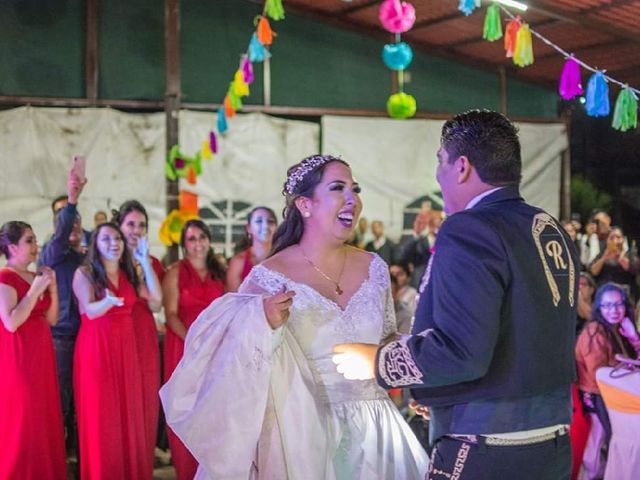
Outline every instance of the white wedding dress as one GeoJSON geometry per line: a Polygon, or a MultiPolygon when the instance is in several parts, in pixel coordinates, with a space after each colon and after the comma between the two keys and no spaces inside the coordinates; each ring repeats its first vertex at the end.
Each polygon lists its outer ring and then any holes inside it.
{"type": "Polygon", "coordinates": [[[161,393],[168,423],[200,462],[197,479],[323,480],[424,479],[428,468],[427,455],[387,394],[375,381],[349,381],[337,372],[332,360],[332,349],[335,344],[357,342],[377,344],[396,329],[387,265],[378,257],[373,255],[368,277],[343,309],[310,287],[260,265],[255,267],[242,285],[238,294],[228,294],[215,301],[199,316],[187,335],[184,357],[161,393]],[[283,285],[296,292],[287,325],[275,331],[270,328],[264,315],[262,297],[280,290],[283,285]]]}

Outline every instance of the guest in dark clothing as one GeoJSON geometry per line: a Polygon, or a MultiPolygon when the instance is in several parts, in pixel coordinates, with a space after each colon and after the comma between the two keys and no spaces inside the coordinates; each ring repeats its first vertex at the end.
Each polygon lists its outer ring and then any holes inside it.
{"type": "Polygon", "coordinates": [[[395,255],[396,245],[385,237],[384,230],[384,225],[382,221],[376,220],[371,223],[371,231],[375,239],[366,244],[365,250],[371,252],[377,253],[389,266],[395,261],[395,255]]]}
{"type": "Polygon", "coordinates": [[[606,283],[611,282],[626,286],[629,290],[632,302],[638,301],[638,287],[636,282],[636,278],[640,265],[640,261],[635,252],[628,251],[624,252],[624,238],[622,230],[618,227],[612,227],[609,232],[605,247],[590,265],[589,270],[596,282],[598,288],[606,283]]]}
{"type": "Polygon", "coordinates": [[[75,342],[80,324],[80,317],[76,298],[72,290],[72,283],[75,270],[80,266],[84,259],[82,248],[83,233],[80,216],[77,211],[77,202],[86,181],[81,181],[74,172],[69,172],[67,183],[68,191],[68,197],[64,197],[66,204],[55,212],[55,233],[43,248],[39,260],[40,264],[52,268],[55,272],[58,286],[59,316],[57,324],[51,328],[54,342],[64,424],[67,436],[67,445],[74,438],[73,378],[72,371],[75,342]]]}
{"type": "Polygon", "coordinates": [[[413,227],[414,231],[412,236],[404,239],[401,244],[398,262],[411,266],[411,286],[417,289],[424,274],[429,259],[431,255],[431,246],[428,237],[426,233],[429,219],[429,216],[421,212],[416,216],[413,227]]]}

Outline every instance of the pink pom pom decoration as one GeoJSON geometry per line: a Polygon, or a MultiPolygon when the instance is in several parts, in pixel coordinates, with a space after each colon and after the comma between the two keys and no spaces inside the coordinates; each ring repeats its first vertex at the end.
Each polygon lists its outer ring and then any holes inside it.
{"type": "Polygon", "coordinates": [[[412,4],[398,0],[384,0],[380,7],[379,14],[379,18],[381,23],[386,30],[392,33],[403,33],[411,29],[416,20],[415,9],[412,4]]]}
{"type": "Polygon", "coordinates": [[[559,93],[563,100],[570,100],[585,93],[581,84],[581,78],[580,67],[573,57],[569,57],[564,64],[559,84],[559,93]]]}

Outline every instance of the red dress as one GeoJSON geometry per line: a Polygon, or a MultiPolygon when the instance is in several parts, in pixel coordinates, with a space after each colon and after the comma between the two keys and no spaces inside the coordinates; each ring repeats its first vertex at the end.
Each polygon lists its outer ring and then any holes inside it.
{"type": "MultiPolygon", "coordinates": [[[[178,305],[178,315],[184,326],[188,329],[202,311],[214,300],[224,294],[224,284],[222,280],[213,280],[208,274],[205,280],[201,279],[189,260],[184,259],[179,262],[178,283],[179,294],[178,305]]],[[[171,429],[167,427],[168,437],[174,465],[175,465],[178,480],[192,480],[198,467],[197,462],[171,429]]],[[[165,381],[169,379],[183,355],[184,341],[169,328],[167,328],[164,349],[165,381]]]]}
{"type": "Polygon", "coordinates": [[[83,314],[75,348],[74,361],[74,390],[77,414],[80,455],[81,478],[95,480],[129,479],[133,480],[149,478],[143,411],[143,396],[141,371],[135,337],[133,308],[138,299],[137,293],[121,269],[117,288],[109,281],[109,288],[115,296],[124,298],[124,306],[113,307],[102,316],[92,319],[83,314]]]}
{"type": "MultiPolygon", "coordinates": [[[[159,390],[161,382],[160,351],[155,319],[145,299],[139,298],[133,309],[133,316],[135,324],[135,332],[142,378],[146,449],[147,449],[147,474],[145,478],[151,478],[153,470],[154,454],[156,441],[159,411],[159,390]]],[[[161,283],[165,272],[161,262],[155,257],[151,256],[152,267],[161,283]]]]}
{"type": "Polygon", "coordinates": [[[245,281],[243,280],[248,276],[254,265],[252,264],[251,259],[251,248],[249,248],[244,251],[243,260],[243,268],[241,274],[241,281],[245,281]]]}
{"type": "MultiPolygon", "coordinates": [[[[2,444],[0,450],[0,479],[41,480],[67,479],[63,426],[60,399],[52,337],[45,315],[52,301],[47,290],[36,303],[27,320],[13,333],[9,332],[0,321],[0,363],[2,373],[0,377],[0,432],[2,444]]],[[[0,272],[0,283],[10,286],[16,290],[18,302],[23,299],[31,285],[14,271],[4,267],[0,272]]]]}

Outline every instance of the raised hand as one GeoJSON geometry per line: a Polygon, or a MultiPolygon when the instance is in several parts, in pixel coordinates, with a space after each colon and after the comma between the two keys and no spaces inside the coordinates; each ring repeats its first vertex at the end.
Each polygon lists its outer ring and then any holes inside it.
{"type": "Polygon", "coordinates": [[[73,164],[69,172],[67,180],[67,190],[69,203],[76,204],[86,182],[86,178],[84,176],[84,164],[85,160],[84,157],[76,156],[73,164]]]}
{"type": "Polygon", "coordinates": [[[135,260],[142,264],[149,261],[149,248],[148,243],[146,237],[140,237],[138,240],[137,245],[133,253],[135,260]]]}
{"type": "Polygon", "coordinates": [[[287,291],[286,286],[283,285],[282,289],[274,295],[267,297],[263,300],[263,305],[266,318],[272,329],[276,329],[285,323],[289,316],[289,310],[292,304],[292,300],[295,295],[295,291],[287,291]]]}
{"type": "Polygon", "coordinates": [[[639,336],[632,321],[629,317],[625,317],[620,324],[619,330],[621,334],[632,342],[636,342],[639,340],[639,336]]]}
{"type": "Polygon", "coordinates": [[[105,301],[112,306],[123,306],[124,304],[124,298],[122,297],[117,297],[108,289],[106,289],[105,294],[105,301]]]}

